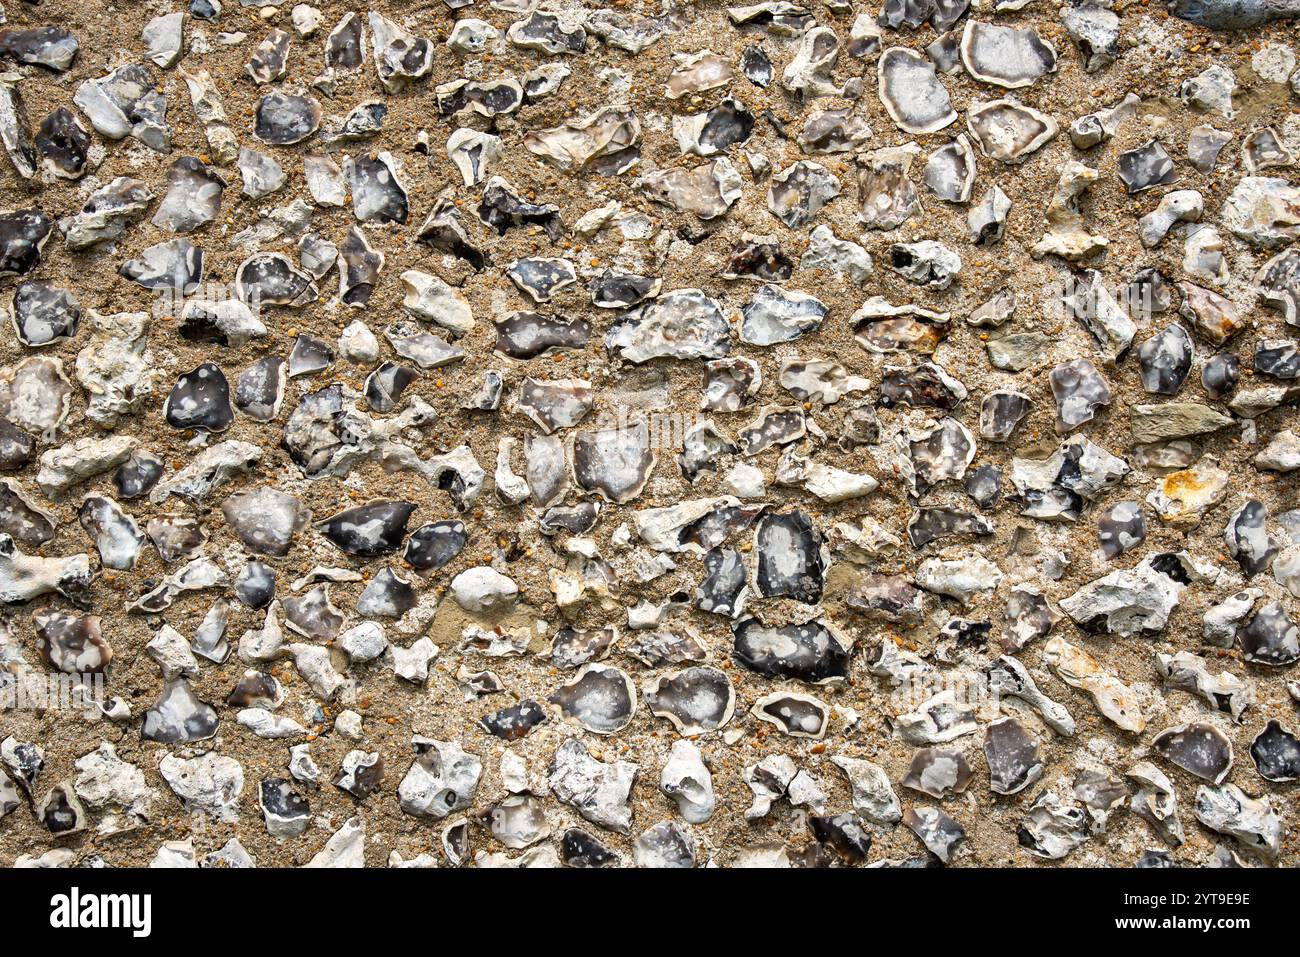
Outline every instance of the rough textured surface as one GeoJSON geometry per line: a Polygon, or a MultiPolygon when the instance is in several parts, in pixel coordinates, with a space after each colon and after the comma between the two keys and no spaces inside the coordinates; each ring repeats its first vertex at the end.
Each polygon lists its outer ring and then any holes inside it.
{"type": "Polygon", "coordinates": [[[0,115],[4,297],[37,280],[71,290],[85,313],[71,335],[26,320],[0,337],[0,463],[17,493],[4,501],[6,613],[5,681],[43,680],[50,640],[88,640],[66,671],[102,666],[108,710],[15,708],[3,712],[0,863],[233,862],[232,838],[263,865],[450,864],[443,830],[468,821],[466,863],[768,863],[949,862],[952,866],[1133,865],[1147,848],[1165,848],[1179,865],[1209,865],[1220,843],[1250,863],[1297,865],[1295,783],[1258,774],[1250,746],[1270,718],[1296,731],[1294,631],[1300,583],[1295,477],[1254,463],[1276,434],[1296,427],[1294,379],[1255,373],[1255,342],[1295,339],[1276,292],[1259,297],[1256,274],[1298,236],[1294,160],[1250,171],[1244,141],[1268,124],[1293,157],[1300,149],[1294,55],[1294,20],[1223,33],[1170,17],[1158,4],[1123,6],[1112,51],[1084,57],[1051,3],[994,13],[985,2],[963,18],[1033,30],[1055,50],[1054,69],[1011,91],[968,77],[955,53],[936,75],[958,120],[934,133],[903,133],[879,99],[879,52],[905,46],[927,64],[934,26],[869,29],[878,7],[822,2],[772,23],[700,1],[671,8],[557,2],[558,26],[511,3],[246,6],[227,0],[218,20],[183,17],[179,53],[160,17],[209,4],[8,3],[8,29],[58,24],[81,42],[74,60],[7,62],[42,162],[28,179],[21,126],[0,115]],[[980,140],[969,203],[944,202],[925,185],[926,158],[970,129],[969,110],[1007,95],[1059,123],[1060,133],[1000,162],[980,140]],[[497,115],[437,112],[458,77],[483,84],[566,65],[558,90],[497,115]],[[1200,721],[1230,738],[1236,762],[1208,786],[1155,750],[1156,734],[1200,721]],[[1144,391],[1138,347],[1177,321],[1193,336],[1196,357],[1176,395],[1144,391]],[[1049,372],[1081,357],[1096,364],[1112,400],[1061,434],[1049,372]],[[591,324],[571,350],[503,345],[492,323],[519,311],[591,324]],[[1121,500],[1145,503],[1146,539],[1109,561],[1098,547],[1097,518],[1121,500]],[[82,82],[147,62],[129,108],[92,124],[82,82]],[[1138,222],[1172,189],[1200,191],[1205,212],[1146,249],[1138,222]],[[270,486],[298,499],[300,512],[264,499],[265,537],[240,536],[228,497],[270,486]],[[1032,407],[1004,441],[981,433],[981,403],[996,390],[1026,394],[1032,407]],[[365,62],[320,84],[328,35],[353,11],[365,62]],[[240,375],[268,356],[290,363],[282,400],[241,401],[240,375]],[[773,626],[826,624],[735,655],[729,608],[773,626]],[[1123,317],[1126,284],[1147,267],[1161,271],[1169,311],[1123,317]],[[740,503],[787,521],[731,512],[732,534],[690,543],[665,529],[740,503]],[[95,544],[83,497],[111,496],[138,529],[95,544]],[[202,285],[175,296],[135,282],[166,252],[171,281],[196,265],[192,248],[202,249],[202,285]],[[417,241],[440,199],[450,200],[472,249],[417,241]],[[1202,693],[1223,672],[1254,687],[1239,723],[1202,693]],[[1083,436],[1127,467],[1083,455],[1083,479],[1039,462],[1083,436]],[[1206,172],[1188,160],[1188,137],[1204,123],[1234,135],[1206,172]],[[162,474],[152,493],[129,498],[113,474],[149,452],[162,474]],[[1012,203],[999,239],[966,217],[996,185],[1012,203]],[[1240,357],[1240,385],[1208,393],[1198,372],[1221,351],[1240,357]],[[319,131],[265,129],[302,95],[320,104],[319,131]],[[431,42],[377,64],[371,34],[391,26],[431,42]],[[1142,101],[1123,123],[1101,116],[1086,150],[1071,125],[1131,94],[1142,101]],[[1072,242],[1033,256],[1048,222],[1084,231],[1083,260],[1065,262],[1072,242]],[[1185,841],[1169,827],[1142,761],[1169,775],[1185,841]],[[39,147],[47,127],[85,141],[83,168],[39,147]],[[1113,298],[1085,321],[1059,301],[1097,282],[1113,298]],[[1210,675],[1164,679],[1156,655],[1199,654],[1210,675]],[[1100,173],[1082,195],[1053,196],[1070,159],[1100,173]],[[1010,716],[1037,742],[1000,752],[987,727],[1010,716]],[[630,678],[630,703],[578,664],[601,659],[630,678]],[[698,714],[659,718],[670,688],[700,689],[698,714]],[[1135,406],[1204,405],[1195,414],[1137,427],[1135,406]],[[1061,679],[1059,637],[1105,676],[1061,679]],[[141,739],[142,726],[173,728],[182,708],[203,740],[141,739]],[[1091,591],[1064,616],[1057,604],[1108,574],[1141,566],[1141,576],[1091,591]],[[1007,287],[1016,297],[1009,319],[965,321],[1007,287]],[[63,235],[74,216],[109,239],[74,251],[63,235]],[[447,151],[459,128],[483,132],[481,161],[447,151]],[[82,209],[121,176],[121,216],[82,209]],[[596,309],[588,284],[610,268],[658,282],[604,284],[596,309]],[[1109,631],[1080,604],[1158,626],[1109,631]],[[26,743],[45,749],[28,797],[20,780],[26,743]],[[223,371],[235,408],[188,401],[222,389],[204,362],[223,371]],[[1187,236],[1217,222],[1223,262],[1187,236]],[[357,520],[317,524],[375,499],[395,504],[357,520]],[[1274,222],[1249,220],[1266,189],[1281,197],[1274,222]],[[1144,165],[1154,138],[1173,160],[1173,175],[1144,165]],[[957,264],[914,255],[929,240],[957,254],[957,264]],[[804,125],[825,110],[847,111],[830,133],[804,125]],[[990,791],[990,762],[1002,780],[1030,781],[1012,795],[990,791]],[[339,450],[320,430],[341,421],[355,444],[339,450]],[[261,294],[254,316],[232,304],[237,286],[261,294]],[[1024,666],[991,682],[984,675],[1006,653],[1024,666]],[[551,651],[576,627],[587,657],[551,651]],[[88,559],[94,577],[32,559],[88,559]],[[563,386],[528,405],[525,378],[563,386]],[[562,484],[548,484],[546,461],[574,461],[562,484]],[[304,577],[319,565],[337,568],[327,592],[304,577]],[[622,18],[662,17],[631,34],[609,29],[622,18]],[[1250,587],[1244,610],[1202,618],[1250,587]],[[709,700],[718,673],[734,688],[734,702],[709,700]],[[1088,828],[1064,813],[1093,793],[1088,828]],[[554,149],[537,150],[528,134],[559,131],[554,149]],[[44,612],[96,617],[72,630],[44,612]],[[689,314],[654,312],[654,302],[691,302],[689,314]],[[742,336],[742,316],[763,330],[760,346],[742,336]],[[701,757],[673,745],[690,726],[701,757]],[[809,378],[794,360],[834,360],[809,378]],[[731,99],[712,124],[686,121],[731,99]],[[600,513],[547,514],[541,501],[600,513]],[[258,251],[285,256],[240,269],[258,251]]]}

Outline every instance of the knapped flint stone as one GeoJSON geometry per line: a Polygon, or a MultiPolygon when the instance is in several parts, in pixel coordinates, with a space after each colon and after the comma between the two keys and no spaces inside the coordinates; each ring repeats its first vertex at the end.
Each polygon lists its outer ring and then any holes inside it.
{"type": "Polygon", "coordinates": [[[1234,390],[1239,380],[1240,361],[1237,355],[1230,353],[1219,353],[1212,357],[1202,370],[1201,381],[1207,393],[1211,398],[1218,399],[1224,398],[1234,390]]]}
{"type": "Polygon", "coordinates": [[[310,276],[300,270],[283,254],[266,252],[256,254],[241,263],[236,272],[235,281],[236,292],[243,302],[260,306],[282,306],[299,307],[317,298],[318,292],[310,276]]]}
{"type": "Polygon", "coordinates": [[[97,132],[115,141],[131,134],[157,152],[166,153],[170,145],[170,130],[165,119],[167,106],[166,97],[157,89],[152,73],[142,64],[130,63],[100,78],[83,81],[72,100],[90,119],[97,132]]]}
{"type": "Polygon", "coordinates": [[[869,620],[873,619],[908,624],[920,621],[924,607],[924,597],[922,591],[902,576],[869,573],[857,580],[850,590],[845,600],[850,607],[864,614],[869,620]]]}
{"type": "Polygon", "coordinates": [[[1194,806],[1194,811],[1198,821],[1212,830],[1232,836],[1270,860],[1275,859],[1279,853],[1282,834],[1282,821],[1267,797],[1258,800],[1251,798],[1235,785],[1227,784],[1219,787],[1203,785],[1197,789],[1194,806]]]}
{"type": "Polygon", "coordinates": [[[1241,721],[1244,711],[1255,702],[1255,692],[1253,684],[1243,681],[1226,671],[1216,676],[1209,673],[1206,660],[1189,652],[1180,652],[1174,655],[1156,654],[1156,666],[1167,686],[1181,689],[1202,697],[1211,708],[1231,715],[1234,720],[1241,721]]]}
{"type": "Polygon", "coordinates": [[[22,468],[33,460],[35,456],[36,443],[33,437],[4,417],[0,417],[0,470],[11,471],[22,468]]]}
{"type": "Polygon", "coordinates": [[[404,813],[419,817],[444,818],[449,814],[469,807],[477,789],[483,765],[477,756],[464,751],[458,744],[416,736],[411,740],[417,756],[398,788],[399,804],[404,813]]]}
{"type": "Polygon", "coordinates": [[[554,350],[583,348],[591,336],[591,326],[588,320],[527,312],[515,312],[496,322],[496,351],[511,358],[524,360],[538,357],[554,350]]]}
{"type": "Polygon", "coordinates": [[[1300,199],[1300,189],[1282,178],[1247,176],[1240,179],[1223,208],[1220,220],[1235,236],[1258,248],[1269,249],[1283,246],[1300,237],[1300,218],[1293,212],[1300,199]]]}
{"type": "Polygon", "coordinates": [[[755,419],[743,426],[736,435],[741,452],[747,456],[754,456],[770,448],[798,441],[807,434],[807,418],[802,409],[773,407],[768,406],[761,409],[755,419]]]}
{"type": "Polygon", "coordinates": [[[395,93],[406,89],[411,80],[422,78],[431,71],[433,59],[433,43],[426,38],[414,36],[389,19],[371,11],[368,16],[375,66],[379,81],[386,92],[395,93]]]}
{"type": "Polygon", "coordinates": [[[822,539],[809,517],[800,511],[786,514],[767,514],[760,521],[755,536],[755,549],[757,553],[754,575],[755,588],[764,598],[786,596],[805,603],[815,603],[821,599],[827,562],[822,539]]]}
{"type": "Polygon", "coordinates": [[[1062,797],[1054,791],[1047,790],[1040,793],[1031,806],[1024,821],[1017,830],[1018,844],[1033,855],[1049,859],[1062,859],[1092,836],[1087,815],[1082,806],[1062,797]]]}
{"type": "Polygon", "coordinates": [[[1066,30],[1077,43],[1084,62],[1084,72],[1092,73],[1101,70],[1115,62],[1120,53],[1119,46],[1120,37],[1119,16],[1115,12],[1100,6],[1083,5],[1076,7],[1064,8],[1060,15],[1066,30]]]}
{"type": "Polygon", "coordinates": [[[1287,730],[1276,720],[1269,720],[1252,741],[1250,751],[1257,770],[1261,777],[1274,782],[1289,782],[1300,778],[1300,739],[1287,730]]]}
{"type": "Polygon", "coordinates": [[[1031,585],[1020,585],[1013,588],[1007,602],[1006,613],[1006,628],[1003,641],[1006,648],[1011,651],[1018,651],[1033,641],[1047,636],[1062,616],[1041,592],[1031,585]]]}
{"type": "MultiPolygon", "coordinates": [[[[285,624],[291,631],[316,641],[331,641],[338,635],[344,623],[344,616],[332,603],[329,592],[330,584],[319,584],[298,595],[288,597],[282,602],[285,615],[285,624]]],[[[342,681],[327,674],[329,669],[319,669],[326,672],[328,684],[318,681],[318,685],[328,688],[331,684],[336,686],[342,681]]],[[[294,651],[296,665],[300,656],[294,651]]],[[[307,653],[315,655],[315,650],[307,653]]]]}
{"type": "Polygon", "coordinates": [[[629,637],[625,645],[626,652],[647,667],[652,668],[703,661],[708,658],[708,651],[697,634],[684,628],[679,632],[635,629],[629,637]]]}
{"type": "Polygon", "coordinates": [[[466,526],[458,520],[449,520],[425,524],[414,530],[408,537],[402,558],[418,571],[425,572],[435,571],[448,563],[463,550],[468,540],[466,526]]]}
{"type": "Polygon", "coordinates": [[[1289,380],[1300,378],[1300,351],[1291,340],[1260,340],[1256,345],[1253,361],[1255,371],[1279,379],[1289,380]]]}
{"type": "Polygon", "coordinates": [[[0,82],[0,139],[16,172],[24,179],[31,179],[36,173],[36,152],[22,95],[16,83],[0,82]]]}
{"type": "Polygon", "coordinates": [[[976,446],[975,439],[962,423],[952,418],[946,418],[926,430],[912,433],[900,440],[911,468],[911,483],[916,494],[921,495],[937,484],[950,479],[961,479],[975,454],[976,446]]]}
{"type": "Polygon", "coordinates": [[[52,668],[66,674],[97,674],[105,672],[113,659],[113,650],[102,633],[101,618],[95,615],[73,616],[54,611],[47,611],[34,614],[33,623],[38,639],[38,650],[42,659],[52,668]]]}
{"type": "MultiPolygon", "coordinates": [[[[503,237],[510,228],[532,225],[541,226],[552,241],[558,240],[563,228],[558,207],[552,204],[534,204],[521,199],[510,184],[500,177],[493,177],[485,188],[477,212],[480,219],[503,237]]],[[[421,229],[422,236],[426,233],[431,224],[427,222],[421,229]]],[[[455,248],[463,248],[458,243],[455,248]]]]}
{"type": "Polygon", "coordinates": [[[57,527],[56,518],[41,509],[30,501],[19,486],[7,480],[0,480],[0,532],[7,534],[19,544],[27,548],[36,548],[53,538],[57,527]]]}
{"type": "Polygon", "coordinates": [[[767,205],[770,211],[790,229],[801,229],[812,221],[823,207],[833,200],[841,191],[840,182],[832,173],[818,163],[806,161],[800,161],[772,176],[767,193],[767,205]]]}
{"type": "Polygon", "coordinates": [[[972,103],[967,112],[967,128],[985,156],[1002,163],[1017,164],[1025,162],[1027,158],[1056,136],[1059,131],[1058,123],[1051,115],[1040,112],[1013,99],[1001,99],[990,101],[977,101],[972,103]]]}
{"type": "Polygon", "coordinates": [[[571,506],[556,506],[549,509],[539,519],[539,530],[544,534],[552,535],[564,531],[574,534],[584,534],[590,531],[596,523],[602,508],[600,502],[586,502],[571,506]]]}
{"type": "Polygon", "coordinates": [[[770,59],[760,46],[750,45],[745,47],[741,54],[740,67],[742,72],[751,83],[760,88],[765,88],[770,85],[774,75],[774,70],[770,59]]]}
{"type": "Polygon", "coordinates": [[[524,700],[515,705],[508,706],[483,716],[479,722],[490,734],[507,741],[521,740],[536,726],[546,720],[546,715],[541,705],[532,700],[524,700]]]}
{"type": "Polygon", "coordinates": [[[983,749],[988,764],[990,777],[990,788],[994,793],[1006,795],[1018,793],[1036,781],[1043,774],[1044,764],[1039,758],[1038,740],[1015,718],[1003,718],[990,724],[987,729],[983,749]]]}
{"type": "Polygon", "coordinates": [[[444,251],[463,260],[478,272],[486,266],[488,258],[482,250],[470,242],[457,208],[445,197],[438,202],[418,230],[416,236],[417,240],[436,250],[444,251]]]}
{"type": "Polygon", "coordinates": [[[837,815],[814,815],[809,818],[809,825],[815,838],[821,843],[829,846],[848,862],[860,862],[866,860],[871,846],[871,836],[854,814],[845,813],[837,815]]]}
{"type": "Polygon", "coordinates": [[[72,787],[64,782],[52,787],[43,797],[34,809],[36,817],[53,836],[60,837],[84,830],[88,817],[84,807],[72,787]]]}
{"type": "Polygon", "coordinates": [[[810,114],[798,138],[799,145],[809,154],[826,154],[850,152],[870,138],[871,130],[866,120],[856,115],[849,109],[823,110],[810,114]]]}
{"type": "Polygon", "coordinates": [[[1180,600],[1183,588],[1191,581],[1184,567],[1185,559],[1174,556],[1152,556],[1133,568],[1112,572],[1087,584],[1060,602],[1062,608],[1077,623],[1084,627],[1101,628],[1122,635],[1162,631],[1180,600]]]}
{"type": "Polygon", "coordinates": [[[1177,287],[1156,268],[1145,268],[1137,271],[1124,289],[1122,299],[1130,315],[1139,318],[1172,312],[1180,303],[1181,294],[1177,287]]]}
{"type": "Polygon", "coordinates": [[[705,472],[716,471],[728,456],[733,456],[740,451],[739,447],[724,436],[710,420],[705,420],[690,428],[682,440],[682,454],[678,459],[678,465],[684,478],[695,484],[705,472]]]}
{"type": "Polygon", "coordinates": [[[1019,424],[1029,412],[1032,406],[1030,398],[1022,393],[1006,390],[997,390],[986,395],[981,404],[980,419],[980,437],[991,441],[1004,442],[1009,439],[1019,424]]]}
{"type": "MultiPolygon", "coordinates": [[[[384,362],[367,377],[363,386],[363,394],[369,407],[376,412],[388,413],[396,408],[404,391],[419,378],[419,373],[399,364],[384,362]]],[[[315,361],[309,361],[307,356],[301,355],[299,347],[303,345],[307,337],[300,337],[295,346],[295,353],[291,354],[289,366],[291,376],[321,371],[333,363],[333,352],[317,340],[313,340],[315,361]],[[295,354],[299,356],[299,369],[294,368],[295,354]]]]}
{"type": "Polygon", "coordinates": [[[550,659],[556,667],[565,670],[573,670],[591,661],[600,660],[608,656],[612,646],[618,637],[618,631],[613,628],[605,628],[594,630],[580,630],[566,627],[558,632],[551,645],[550,659]]]}
{"type": "Polygon", "coordinates": [[[592,757],[582,740],[570,737],[556,748],[549,767],[548,784],[558,800],[572,807],[585,819],[601,827],[623,834],[629,833],[632,815],[629,797],[639,766],[627,761],[601,761],[592,757]]]}
{"type": "Polygon", "coordinates": [[[966,833],[960,824],[940,809],[935,807],[918,805],[908,809],[902,820],[932,854],[945,864],[950,863],[957,848],[966,838],[966,833]]]}
{"type": "Polygon", "coordinates": [[[157,227],[176,233],[190,233],[209,223],[219,215],[226,183],[220,174],[197,157],[185,156],[176,160],[168,171],[167,190],[160,202],[151,221],[157,227]]]}
{"type": "Polygon", "coordinates": [[[754,296],[742,309],[740,337],[743,342],[761,346],[767,346],[794,340],[817,330],[828,312],[827,307],[812,295],[797,291],[785,290],[778,286],[766,284],[758,289],[754,296]]]}
{"type": "Polygon", "coordinates": [[[296,337],[286,365],[287,376],[291,378],[323,371],[333,363],[335,357],[333,349],[325,342],[310,336],[300,335],[296,337]]]}
{"type": "Polygon", "coordinates": [[[286,71],[291,39],[289,33],[274,27],[254,49],[253,54],[245,65],[245,70],[255,83],[261,84],[270,83],[284,78],[286,71]]]}
{"type": "Polygon", "coordinates": [[[164,405],[163,413],[166,423],[173,428],[219,433],[229,428],[233,422],[234,414],[230,401],[229,385],[220,367],[211,363],[202,363],[192,371],[179,376],[164,405]]]}
{"type": "Polygon", "coordinates": [[[769,678],[795,678],[813,684],[819,684],[843,681],[848,675],[850,648],[845,639],[829,626],[815,620],[803,625],[765,626],[755,618],[747,618],[733,625],[733,655],[743,667],[769,678]]]}
{"type": "Polygon", "coordinates": [[[40,263],[42,250],[53,228],[53,222],[41,209],[31,208],[0,212],[0,275],[25,275],[40,263]]]}
{"type": "Polygon", "coordinates": [[[630,678],[620,669],[591,662],[583,666],[574,678],[561,686],[548,698],[549,702],[557,706],[563,715],[593,733],[607,735],[622,730],[630,723],[636,710],[637,700],[636,690],[630,678]]]}
{"type": "Polygon", "coordinates": [[[10,315],[17,336],[25,346],[42,346],[74,337],[82,315],[80,306],[73,292],[49,282],[38,281],[22,283],[15,289],[10,309],[10,315]]]}
{"type": "Polygon", "coordinates": [[[1300,660],[1300,630],[1279,601],[1272,601],[1257,608],[1248,622],[1237,629],[1237,641],[1246,660],[1255,663],[1272,666],[1285,666],[1300,660]]]}
{"type": "Polygon", "coordinates": [[[196,697],[185,679],[175,679],[165,685],[161,696],[155,704],[145,712],[141,732],[142,739],[167,744],[188,744],[212,738],[217,734],[219,720],[216,709],[196,697]]]}
{"type": "Polygon", "coordinates": [[[1138,354],[1142,383],[1145,391],[1166,395],[1178,394],[1191,369],[1196,354],[1191,338],[1181,326],[1175,324],[1167,327],[1139,346],[1138,354]]]}
{"type": "Polygon", "coordinates": [[[506,268],[506,276],[535,303],[549,302],[557,293],[576,283],[577,279],[573,264],[566,259],[537,257],[516,260],[506,268]]]}
{"type": "Polygon", "coordinates": [[[274,91],[259,98],[255,108],[254,135],[260,140],[271,145],[286,146],[301,142],[315,133],[320,124],[322,113],[320,103],[312,97],[274,91]]]}
{"type": "MultiPolygon", "coordinates": [[[[129,226],[143,218],[154,195],[153,191],[141,181],[123,176],[115,179],[91,193],[80,211],[59,221],[59,225],[69,249],[80,250],[108,243],[124,233],[129,226]]],[[[189,245],[180,240],[150,248],[156,250],[189,245]]],[[[142,260],[162,257],[156,252],[150,258],[150,250],[144,250],[142,260]]],[[[133,275],[120,269],[119,273],[134,279],[133,275]]]]}
{"type": "Polygon", "coordinates": [[[364,24],[360,16],[353,11],[344,15],[327,36],[324,48],[326,66],[347,71],[357,70],[365,61],[366,57],[364,41],[364,24]]]}
{"type": "Polygon", "coordinates": [[[1266,262],[1254,277],[1254,283],[1265,304],[1281,312],[1287,324],[1293,326],[1300,326],[1300,251],[1289,249],[1281,252],[1266,262]]]}
{"type": "MultiPolygon", "coordinates": [[[[941,199],[955,203],[966,203],[970,198],[976,175],[976,166],[974,153],[966,136],[962,133],[955,140],[932,153],[928,159],[923,174],[923,179],[928,188],[941,199]]],[[[996,218],[996,213],[991,206],[980,212],[972,211],[970,218],[972,235],[976,240],[982,236],[986,225],[996,227],[985,218],[991,214],[996,218]]],[[[996,203],[995,197],[1000,191],[996,193],[990,190],[989,203],[996,203]]]]}
{"type": "Polygon", "coordinates": [[[926,506],[916,509],[908,525],[908,537],[914,549],[920,550],[930,543],[954,537],[993,535],[993,526],[985,519],[977,515],[948,506],[926,506]]]}
{"type": "Polygon", "coordinates": [[[259,785],[259,804],[268,833],[276,837],[293,837],[302,834],[310,823],[310,803],[295,791],[289,781],[279,778],[262,780],[259,785]]]}
{"type": "Polygon", "coordinates": [[[1230,770],[1233,763],[1233,752],[1231,740],[1212,724],[1201,722],[1194,722],[1185,726],[1167,729],[1153,738],[1153,748],[1167,760],[1196,777],[1216,784],[1221,782],[1230,770]]]}
{"type": "MultiPolygon", "coordinates": [[[[635,111],[619,107],[605,107],[581,119],[573,118],[554,128],[527,132],[523,140],[524,147],[544,161],[568,172],[588,170],[601,175],[616,175],[625,171],[638,161],[640,154],[641,125],[635,111]]],[[[720,149],[692,150],[702,155],[711,155],[720,149]]]]}
{"type": "Polygon", "coordinates": [[[818,698],[798,692],[786,692],[778,691],[758,698],[750,712],[756,719],[772,725],[782,732],[793,737],[819,739],[824,738],[830,719],[830,711],[827,705],[818,698]]]}
{"type": "Polygon", "coordinates": [[[877,67],[879,98],[893,121],[905,132],[916,134],[934,133],[956,121],[957,114],[952,107],[948,93],[937,77],[934,66],[928,59],[905,47],[892,47],[882,53],[877,67]]]}
{"type": "Polygon", "coordinates": [[[310,517],[310,512],[304,509],[293,495],[267,486],[253,491],[243,491],[232,494],[221,506],[226,520],[246,547],[257,553],[277,557],[287,554],[295,533],[303,528],[310,517]]]}
{"type": "Polygon", "coordinates": [[[921,149],[914,143],[897,147],[875,150],[859,159],[858,191],[859,219],[870,229],[893,230],[922,211],[919,196],[909,176],[911,165],[921,149]]]}
{"type": "Polygon", "coordinates": [[[258,360],[238,376],[233,399],[235,407],[245,416],[257,422],[269,422],[277,417],[284,396],[287,366],[279,356],[269,355],[258,360]]]}
{"type": "Polygon", "coordinates": [[[407,501],[378,499],[368,503],[341,511],[317,524],[322,534],[341,550],[350,555],[366,558],[392,554],[400,548],[406,533],[406,526],[416,506],[407,501]]]}
{"type": "Polygon", "coordinates": [[[968,473],[965,479],[965,491],[981,509],[990,509],[995,507],[1002,497],[1002,470],[993,465],[984,465],[976,468],[968,473]]]}
{"type": "Polygon", "coordinates": [[[1110,404],[1112,397],[1111,389],[1092,362],[1086,359],[1077,359],[1056,367],[1049,375],[1049,381],[1058,406],[1057,425],[1058,432],[1067,432],[1076,427],[1092,420],[1098,407],[1110,404]]]}
{"type": "Polygon", "coordinates": [[[1118,174],[1128,193],[1136,193],[1156,186],[1168,184],[1176,178],[1176,169],[1172,159],[1157,140],[1152,140],[1141,147],[1118,155],[1116,162],[1118,174]]]}
{"type": "Polygon", "coordinates": [[[974,777],[964,752],[958,750],[927,747],[920,749],[915,753],[909,769],[900,782],[904,786],[938,799],[942,799],[964,792],[974,777]]]}
{"type": "Polygon", "coordinates": [[[145,450],[137,449],[114,471],[113,480],[119,498],[127,499],[138,498],[148,493],[162,477],[164,470],[164,464],[157,456],[145,450]]]}
{"type": "Polygon", "coordinates": [[[23,30],[0,30],[0,52],[21,64],[37,65],[55,72],[66,72],[72,65],[79,50],[79,43],[75,35],[65,28],[51,24],[23,30]]]}
{"type": "Polygon", "coordinates": [[[1039,36],[1033,28],[1018,29],[1013,27],[968,20],[963,30],[960,49],[963,64],[967,72],[977,80],[1006,88],[1027,87],[1056,69],[1057,59],[1055,48],[1039,36]]]}
{"type": "Polygon", "coordinates": [[[887,262],[890,268],[910,281],[927,288],[940,290],[948,288],[956,278],[962,267],[961,258],[955,252],[938,242],[925,240],[915,243],[897,243],[889,246],[887,262]]]}
{"type": "Polygon", "coordinates": [[[189,295],[195,291],[202,279],[204,267],[204,255],[202,250],[181,237],[153,245],[142,250],[140,257],[123,263],[118,271],[120,275],[137,283],[147,289],[158,291],[174,291],[179,294],[189,295]]]}
{"type": "Polygon", "coordinates": [[[352,193],[354,214],[359,222],[392,223],[406,223],[409,208],[407,192],[401,180],[395,159],[388,152],[380,152],[373,157],[362,155],[345,160],[344,169],[352,193]]]}
{"type": "Polygon", "coordinates": [[[1279,550],[1278,544],[1267,531],[1268,510],[1261,501],[1252,498],[1248,500],[1229,518],[1222,535],[1229,554],[1236,559],[1247,578],[1266,570],[1272,563],[1279,550]]]}
{"type": "Polygon", "coordinates": [[[610,328],[605,338],[605,346],[612,356],[638,364],[660,356],[680,359],[701,358],[715,359],[727,356],[731,352],[730,328],[717,302],[697,289],[680,289],[664,294],[652,302],[642,304],[610,328]]]}
{"type": "Polygon", "coordinates": [[[233,583],[233,589],[238,600],[248,607],[255,609],[267,608],[274,599],[276,591],[275,572],[270,566],[258,561],[250,561],[244,565],[233,583]]]}
{"type": "Polygon", "coordinates": [[[589,281],[587,287],[592,297],[594,305],[600,308],[630,308],[658,295],[663,281],[657,277],[650,277],[605,270],[601,275],[589,281]]]}
{"type": "Polygon", "coordinates": [[[1102,552],[1106,558],[1112,559],[1129,550],[1142,544],[1147,534],[1146,524],[1140,503],[1133,501],[1122,501],[1115,504],[1098,515],[1098,536],[1102,552]]]}
{"type": "Polygon", "coordinates": [[[986,192],[981,202],[971,208],[967,218],[968,230],[968,237],[975,246],[985,246],[994,244],[1001,239],[1012,204],[1011,200],[996,184],[986,192]]]}
{"type": "Polygon", "coordinates": [[[879,387],[879,403],[882,407],[891,408],[904,404],[916,407],[931,407],[950,411],[966,398],[967,391],[961,383],[952,377],[941,367],[932,363],[922,363],[914,369],[886,368],[879,387]]]}
{"type": "Polygon", "coordinates": [[[599,494],[604,500],[617,504],[623,504],[639,496],[647,483],[656,461],[649,428],[643,419],[628,427],[578,433],[573,440],[572,464],[574,481],[579,487],[599,494]]]}
{"type": "Polygon", "coordinates": [[[682,735],[693,735],[720,729],[730,721],[735,709],[735,691],[725,673],[715,667],[695,666],[682,671],[661,676],[644,687],[646,705],[654,715],[668,719],[682,735]]]}
{"type": "Polygon", "coordinates": [[[126,514],[116,502],[109,498],[91,495],[85,498],[78,512],[78,521],[96,546],[102,567],[119,570],[129,570],[134,567],[145,538],[133,518],[126,514]]]}

